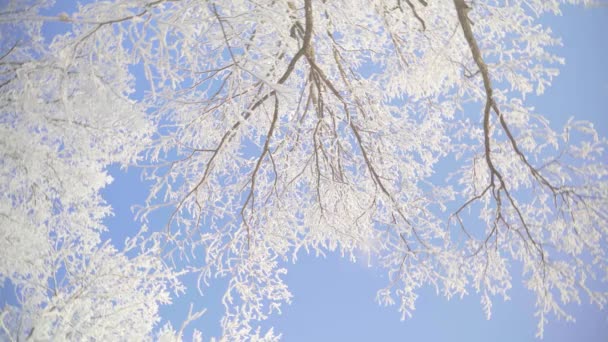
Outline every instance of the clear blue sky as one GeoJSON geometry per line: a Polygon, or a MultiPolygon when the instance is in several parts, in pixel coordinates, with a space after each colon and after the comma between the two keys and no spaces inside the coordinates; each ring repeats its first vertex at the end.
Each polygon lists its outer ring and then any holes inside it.
{"type": "MultiPolygon", "coordinates": [[[[295,296],[292,305],[284,307],[283,314],[263,323],[265,327],[273,325],[283,333],[285,341],[533,341],[537,323],[534,317],[534,297],[520,285],[518,274],[514,273],[514,286],[510,294],[512,301],[495,300],[492,320],[486,321],[477,296],[448,300],[437,296],[429,289],[421,292],[413,318],[402,322],[396,307],[380,307],[374,300],[376,291],[387,284],[383,273],[361,264],[353,264],[336,256],[330,256],[326,259],[317,259],[311,256],[301,255],[298,264],[290,265],[286,280],[295,296]]],[[[570,116],[593,121],[602,136],[608,136],[608,8],[589,9],[568,7],[563,17],[546,19],[566,45],[559,52],[568,60],[560,75],[542,97],[531,99],[529,103],[534,105],[558,127],[570,116]]],[[[131,205],[144,203],[146,187],[140,181],[135,169],[126,173],[113,168],[114,183],[104,191],[104,196],[114,208],[115,216],[107,220],[112,240],[119,244],[125,237],[134,233],[139,224],[132,222],[131,205]]],[[[545,331],[545,341],[608,341],[608,316],[595,307],[585,304],[569,307],[578,320],[575,324],[551,320],[545,331]]],[[[193,324],[207,337],[220,334],[219,321],[223,308],[220,303],[221,283],[201,298],[196,290],[176,300],[176,307],[163,308],[163,315],[177,323],[186,315],[189,301],[196,301],[198,307],[206,307],[209,313],[193,324]]],[[[49,35],[58,28],[48,27],[49,35]]]]}

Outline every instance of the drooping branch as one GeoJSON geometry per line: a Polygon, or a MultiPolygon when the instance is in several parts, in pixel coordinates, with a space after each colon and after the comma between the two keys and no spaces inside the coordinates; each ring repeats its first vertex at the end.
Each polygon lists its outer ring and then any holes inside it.
{"type": "Polygon", "coordinates": [[[256,180],[257,174],[264,159],[266,155],[270,153],[269,149],[270,143],[277,125],[279,114],[279,101],[277,96],[275,95],[275,100],[274,104],[273,115],[263,148],[261,153],[251,174],[251,178],[250,182],[251,184],[249,193],[240,211],[241,217],[247,229],[248,245],[250,244],[250,227],[245,216],[245,211],[250,201],[251,201],[251,207],[253,212],[255,209],[255,194],[256,180]]]}
{"type": "MultiPolygon", "coordinates": [[[[502,126],[512,143],[515,151],[531,170],[534,177],[538,178],[543,184],[546,180],[540,176],[537,170],[532,167],[518,148],[506,123],[498,108],[493,96],[493,89],[488,67],[484,60],[476,39],[473,33],[468,14],[471,9],[463,0],[453,0],[462,30],[474,60],[479,69],[483,82],[486,97],[483,115],[484,142],[486,163],[490,171],[490,185],[492,188],[492,194],[498,203],[502,202],[500,197],[502,191],[506,195],[509,202],[515,211],[519,220],[523,226],[529,240],[537,250],[543,263],[545,260],[545,253],[541,244],[534,239],[527,223],[518,205],[510,193],[505,180],[500,171],[494,165],[491,155],[492,151],[491,146],[491,131],[490,133],[491,120],[490,116],[493,109],[498,116],[502,126]],[[499,182],[498,188],[496,188],[495,181],[495,176],[499,182]]],[[[498,218],[508,226],[500,212],[498,218]]],[[[497,234],[495,227],[490,234],[497,234]]],[[[550,189],[554,191],[553,187],[549,185],[550,189]]],[[[470,199],[467,203],[471,203],[470,199]]]]}

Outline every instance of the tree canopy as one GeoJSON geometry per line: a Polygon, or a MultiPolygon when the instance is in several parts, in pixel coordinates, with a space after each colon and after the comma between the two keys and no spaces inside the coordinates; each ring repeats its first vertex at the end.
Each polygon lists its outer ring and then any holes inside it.
{"type": "Polygon", "coordinates": [[[119,0],[87,2],[69,12],[54,13],[51,0],[10,0],[0,8],[0,281],[14,287],[19,305],[2,307],[0,336],[7,339],[126,340],[181,338],[185,327],[205,312],[192,309],[181,328],[160,324],[159,305],[169,305],[173,295],[198,289],[183,286],[181,276],[196,273],[201,293],[218,277],[228,280],[221,338],[228,340],[277,340],[279,332],[258,330],[257,323],[280,310],[293,297],[281,276],[287,271],[284,261],[295,261],[302,249],[320,255],[335,252],[353,260],[361,250],[369,254],[390,279],[377,294],[379,304],[396,305],[403,318],[411,316],[419,288],[430,285],[447,298],[476,291],[489,318],[494,298],[508,298],[514,264],[521,265],[523,283],[535,295],[539,337],[548,316],[572,320],[564,305],[585,300],[602,307],[608,299],[603,287],[608,277],[607,243],[608,173],[605,138],[598,136],[591,123],[571,120],[558,132],[526,102],[526,95],[544,93],[563,62],[553,47],[561,43],[538,19],[545,13],[558,14],[565,3],[582,4],[589,1],[527,0],[440,1],[436,0],[119,0]],[[146,203],[134,203],[143,228],[120,246],[103,240],[104,220],[112,211],[99,192],[112,181],[107,169],[112,165],[138,168],[150,188],[146,203]],[[43,29],[51,23],[64,30],[52,36],[43,29]],[[154,214],[167,213],[160,225],[154,214]]]}

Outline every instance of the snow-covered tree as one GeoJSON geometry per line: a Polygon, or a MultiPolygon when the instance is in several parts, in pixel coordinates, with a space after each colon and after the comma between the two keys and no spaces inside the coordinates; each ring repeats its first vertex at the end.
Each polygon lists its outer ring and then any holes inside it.
{"type": "MultiPolygon", "coordinates": [[[[0,10],[0,221],[0,282],[11,281],[21,305],[2,308],[2,333],[11,338],[102,340],[163,337],[182,338],[169,324],[158,330],[158,305],[170,303],[170,291],[183,291],[178,275],[196,271],[204,284],[219,276],[229,279],[222,325],[226,340],[277,339],[273,331],[261,332],[255,325],[291,299],[280,260],[295,260],[299,251],[336,252],[352,258],[361,250],[369,252],[391,280],[376,296],[381,304],[398,304],[402,317],[411,316],[419,287],[432,285],[447,298],[477,290],[489,318],[494,296],[508,297],[513,263],[522,264],[524,285],[535,294],[540,337],[548,314],[570,319],[563,305],[584,299],[603,307],[608,297],[595,280],[607,279],[608,263],[606,257],[608,190],[605,139],[597,135],[591,124],[572,120],[558,133],[526,103],[526,94],[541,94],[558,72],[562,60],[550,51],[560,41],[537,21],[542,14],[560,12],[560,5],[585,1],[531,0],[256,0],[125,0],[89,2],[70,13],[47,14],[53,1],[13,0],[0,10]],[[161,208],[171,212],[161,231],[142,231],[120,250],[102,240],[103,218],[112,212],[99,193],[111,180],[106,171],[110,164],[139,166],[152,187],[140,215],[144,221],[161,208]],[[67,27],[67,33],[49,37],[41,28],[50,21],[67,27]],[[137,78],[148,83],[144,96],[135,96],[137,78]],[[438,165],[455,159],[459,167],[446,173],[438,165]]],[[[203,314],[190,311],[186,324],[203,314]]]]}
{"type": "Polygon", "coordinates": [[[40,21],[23,21],[19,19],[37,15],[37,4],[18,1],[3,9],[1,32],[2,36],[0,142],[0,251],[0,284],[10,279],[19,303],[17,307],[6,305],[2,310],[0,340],[87,340],[92,337],[97,340],[140,339],[150,333],[158,319],[158,305],[170,303],[170,289],[181,290],[176,273],[159,258],[160,244],[146,244],[142,235],[131,238],[121,252],[100,237],[105,228],[101,220],[110,213],[110,207],[102,200],[99,191],[112,180],[104,169],[110,164],[133,162],[137,154],[136,143],[147,136],[151,127],[144,115],[144,107],[127,98],[129,77],[124,57],[109,53],[120,41],[108,41],[103,56],[91,49],[86,55],[74,50],[74,42],[57,39],[50,45],[44,43],[40,30],[40,21]]]}

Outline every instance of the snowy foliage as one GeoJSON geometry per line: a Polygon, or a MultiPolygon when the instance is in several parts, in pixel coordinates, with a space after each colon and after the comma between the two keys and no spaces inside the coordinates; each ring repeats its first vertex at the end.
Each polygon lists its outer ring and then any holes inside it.
{"type": "MultiPolygon", "coordinates": [[[[354,259],[358,250],[369,251],[391,280],[377,295],[379,304],[397,304],[403,317],[412,315],[419,287],[431,285],[447,297],[477,292],[489,318],[494,296],[508,298],[514,262],[522,266],[524,283],[535,295],[540,337],[548,315],[571,320],[563,305],[585,299],[602,307],[608,299],[596,286],[608,276],[606,253],[608,193],[605,141],[588,123],[570,120],[560,133],[553,130],[545,118],[526,105],[526,94],[541,94],[558,72],[562,60],[548,49],[561,42],[537,21],[546,12],[558,13],[561,3],[581,3],[585,1],[529,0],[499,1],[372,0],[233,0],[119,0],[85,3],[72,13],[44,14],[51,1],[13,0],[0,10],[0,282],[9,281],[16,290],[20,305],[1,308],[2,337],[81,340],[182,339],[183,326],[177,333],[169,323],[160,328],[158,306],[171,302],[171,292],[183,291],[179,274],[199,273],[201,290],[218,275],[229,279],[222,325],[224,340],[275,340],[281,336],[272,329],[262,332],[255,324],[278,311],[292,296],[282,278],[284,260],[295,260],[299,251],[336,252],[354,259]],[[104,218],[112,212],[99,193],[111,180],[106,171],[109,165],[138,166],[152,186],[140,217],[145,221],[158,209],[172,212],[162,231],[142,231],[119,250],[101,239],[104,218]],[[42,32],[43,23],[57,22],[70,29],[50,41],[42,32]],[[138,76],[149,84],[144,97],[134,96],[138,76]],[[459,166],[447,176],[440,169],[442,162],[456,160],[459,166]]],[[[203,315],[191,311],[185,324],[203,315]]]]}

